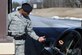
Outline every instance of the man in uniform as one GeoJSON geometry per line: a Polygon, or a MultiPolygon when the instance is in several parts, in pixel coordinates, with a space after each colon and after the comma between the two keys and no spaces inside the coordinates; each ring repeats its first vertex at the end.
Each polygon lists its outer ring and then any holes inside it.
{"type": "MultiPolygon", "coordinates": [[[[25,48],[24,44],[25,46],[25,41],[28,36],[29,36],[34,39],[40,41],[38,42],[43,42],[45,40],[45,36],[38,37],[33,30],[31,25],[31,21],[28,15],[29,15],[33,8],[27,3],[22,4],[22,7],[20,9],[20,10],[13,12],[9,14],[8,15],[8,35],[14,37],[15,41],[16,48],[14,49],[16,49],[16,53],[14,54],[19,55],[25,55],[24,52],[24,46],[25,48]]],[[[28,49],[28,51],[29,51],[29,50],[28,49]]],[[[28,53],[28,55],[29,55],[29,54],[28,53]]]]}

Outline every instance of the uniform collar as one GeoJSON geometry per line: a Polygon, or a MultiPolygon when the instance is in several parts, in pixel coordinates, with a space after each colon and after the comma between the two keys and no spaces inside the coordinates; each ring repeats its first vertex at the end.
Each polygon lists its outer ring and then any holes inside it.
{"type": "Polygon", "coordinates": [[[19,13],[19,12],[18,10],[16,14],[19,16],[23,16],[23,15],[19,13]]]}
{"type": "Polygon", "coordinates": [[[18,12],[20,11],[17,11],[16,14],[16,16],[21,17],[22,17],[26,19],[28,19],[30,20],[28,16],[26,16],[26,18],[23,16],[23,15],[18,12]]]}

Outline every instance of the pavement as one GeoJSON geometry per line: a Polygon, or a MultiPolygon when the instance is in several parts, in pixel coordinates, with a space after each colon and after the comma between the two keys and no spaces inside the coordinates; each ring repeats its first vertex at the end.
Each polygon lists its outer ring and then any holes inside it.
{"type": "Polygon", "coordinates": [[[75,27],[81,27],[81,20],[77,20],[65,19],[50,19],[42,17],[30,15],[30,19],[31,17],[33,27],[70,27],[68,28],[75,27]]]}

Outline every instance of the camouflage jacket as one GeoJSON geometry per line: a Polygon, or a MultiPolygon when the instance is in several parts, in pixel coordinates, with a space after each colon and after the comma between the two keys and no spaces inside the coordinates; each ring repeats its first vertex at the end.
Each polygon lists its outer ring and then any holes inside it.
{"type": "Polygon", "coordinates": [[[26,18],[17,11],[15,12],[11,12],[13,13],[8,14],[8,30],[9,28],[8,32],[12,32],[12,35],[23,35],[26,31],[27,33],[27,34],[31,36],[33,39],[37,40],[39,38],[33,30],[31,23],[31,19],[30,21],[29,17],[26,18]]]}

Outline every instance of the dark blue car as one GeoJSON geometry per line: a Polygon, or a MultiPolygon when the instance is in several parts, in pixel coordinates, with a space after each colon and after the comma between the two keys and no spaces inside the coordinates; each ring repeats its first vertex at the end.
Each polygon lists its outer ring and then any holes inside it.
{"type": "MultiPolygon", "coordinates": [[[[56,20],[43,18],[39,17],[31,16],[30,17],[33,23],[33,28],[37,35],[40,36],[46,36],[46,41],[44,43],[40,43],[36,41],[32,40],[32,42],[30,43],[32,43],[34,47],[34,51],[32,51],[33,48],[33,46],[31,50],[31,47],[30,49],[32,52],[31,53],[31,54],[36,55],[78,55],[79,54],[80,55],[81,54],[81,50],[82,46],[81,43],[82,39],[81,41],[82,34],[81,23],[81,21],[75,20],[70,20],[64,19],[66,20],[58,19],[54,19],[56,20]]],[[[28,45],[27,42],[26,45],[28,45]]],[[[27,51],[27,48],[26,49],[27,51]]]]}

